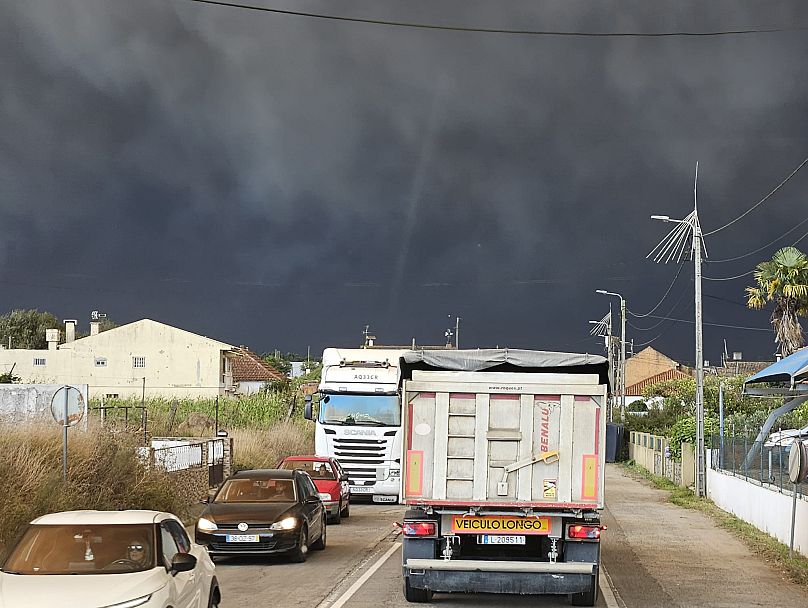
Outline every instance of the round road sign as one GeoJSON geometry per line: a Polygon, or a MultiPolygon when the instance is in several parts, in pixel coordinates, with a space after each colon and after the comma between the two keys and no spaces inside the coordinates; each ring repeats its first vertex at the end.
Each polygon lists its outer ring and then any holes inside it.
{"type": "Polygon", "coordinates": [[[796,438],[791,446],[789,457],[789,478],[791,482],[796,484],[805,481],[808,474],[808,449],[801,439],[796,438]]]}
{"type": "Polygon", "coordinates": [[[51,411],[54,419],[60,424],[64,426],[65,414],[65,397],[67,397],[67,426],[72,426],[78,423],[82,418],[84,413],[85,405],[83,396],[79,390],[71,386],[65,386],[58,389],[54,394],[51,401],[51,411]]]}

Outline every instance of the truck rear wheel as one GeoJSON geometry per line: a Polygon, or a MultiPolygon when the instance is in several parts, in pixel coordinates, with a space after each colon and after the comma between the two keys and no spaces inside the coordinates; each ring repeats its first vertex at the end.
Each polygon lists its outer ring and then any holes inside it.
{"type": "Polygon", "coordinates": [[[411,587],[410,585],[408,576],[404,576],[404,592],[405,598],[408,602],[419,603],[423,603],[431,601],[433,593],[431,590],[411,587]]]}
{"type": "Polygon", "coordinates": [[[592,581],[590,589],[586,592],[570,594],[570,601],[572,606],[594,606],[598,598],[599,578],[597,574],[592,577],[592,581]]]}

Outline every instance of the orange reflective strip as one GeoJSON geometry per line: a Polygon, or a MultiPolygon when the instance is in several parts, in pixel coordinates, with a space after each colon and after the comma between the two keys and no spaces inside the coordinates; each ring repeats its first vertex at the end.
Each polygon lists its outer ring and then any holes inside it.
{"type": "Polygon", "coordinates": [[[407,450],[407,471],[406,496],[423,496],[423,451],[407,450]]]}
{"type": "Polygon", "coordinates": [[[596,454],[584,455],[582,458],[582,481],[581,498],[587,500],[596,500],[598,496],[598,458],[596,454]]]}

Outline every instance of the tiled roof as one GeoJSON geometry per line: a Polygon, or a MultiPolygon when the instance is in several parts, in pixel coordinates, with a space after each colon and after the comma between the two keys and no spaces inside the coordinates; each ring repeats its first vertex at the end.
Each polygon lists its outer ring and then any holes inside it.
{"type": "Polygon", "coordinates": [[[233,382],[249,381],[258,382],[268,382],[281,380],[285,380],[285,376],[262,359],[256,354],[245,348],[239,348],[233,350],[232,365],[233,382]]]}
{"type": "Polygon", "coordinates": [[[626,387],[626,395],[635,396],[642,395],[645,388],[650,385],[664,381],[690,377],[689,375],[676,369],[670,369],[645,379],[630,386],[626,387]]]}

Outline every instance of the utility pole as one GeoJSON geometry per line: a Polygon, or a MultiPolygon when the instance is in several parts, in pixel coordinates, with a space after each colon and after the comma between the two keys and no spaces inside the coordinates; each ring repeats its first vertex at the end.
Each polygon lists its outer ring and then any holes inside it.
{"type": "Polygon", "coordinates": [[[695,309],[695,347],[696,369],[696,394],[695,398],[696,424],[696,497],[706,496],[706,479],[704,425],[704,392],[703,388],[704,376],[702,301],[702,247],[704,247],[703,236],[698,217],[697,196],[698,161],[695,168],[694,190],[694,210],[682,220],[674,219],[664,215],[652,215],[651,219],[678,224],[646,257],[654,256],[654,261],[667,263],[673,259],[681,259],[686,247],[685,243],[688,236],[692,236],[691,248],[694,264],[695,287],[694,291],[695,309]]]}
{"type": "Polygon", "coordinates": [[[621,317],[621,341],[619,369],[619,379],[617,383],[620,396],[620,419],[623,420],[625,416],[625,393],[626,383],[625,385],[626,367],[625,351],[626,343],[626,302],[621,294],[598,289],[596,293],[618,297],[620,299],[621,317]]]}
{"type": "Polygon", "coordinates": [[[619,392],[615,382],[615,367],[614,362],[615,358],[614,347],[614,340],[612,334],[612,308],[610,303],[608,314],[598,321],[590,320],[589,323],[596,326],[590,331],[590,335],[597,335],[605,338],[605,347],[609,368],[609,383],[612,391],[607,406],[607,420],[611,422],[613,419],[613,413],[615,397],[615,392],[619,392]]]}

